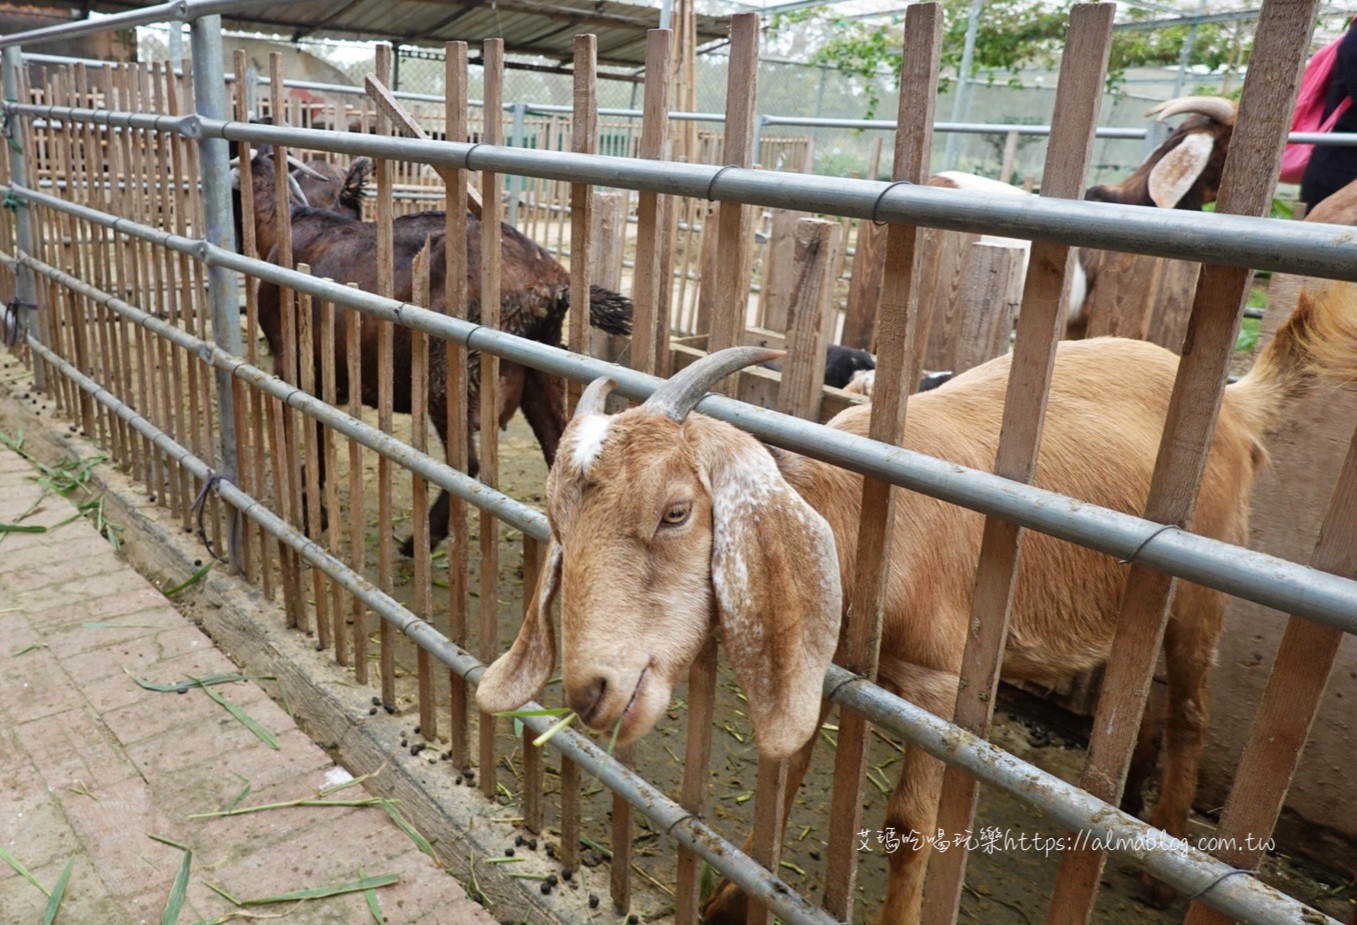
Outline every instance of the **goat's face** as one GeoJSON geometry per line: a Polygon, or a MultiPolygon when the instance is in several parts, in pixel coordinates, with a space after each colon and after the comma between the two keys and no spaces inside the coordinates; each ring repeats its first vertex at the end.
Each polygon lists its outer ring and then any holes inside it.
{"type": "Polygon", "coordinates": [[[516,708],[535,697],[554,666],[555,646],[548,609],[557,587],[561,588],[564,662],[562,674],[566,701],[592,729],[616,731],[618,742],[627,743],[648,732],[668,707],[672,691],[716,629],[749,700],[760,751],[771,758],[790,755],[812,735],[818,719],[822,678],[837,642],[841,595],[834,539],[827,523],[784,481],[769,451],[742,431],[700,415],[674,415],[648,404],[611,417],[592,410],[576,416],[565,431],[548,482],[548,511],[554,536],[533,606],[512,649],[485,671],[477,695],[480,708],[493,712],[516,708]]]}

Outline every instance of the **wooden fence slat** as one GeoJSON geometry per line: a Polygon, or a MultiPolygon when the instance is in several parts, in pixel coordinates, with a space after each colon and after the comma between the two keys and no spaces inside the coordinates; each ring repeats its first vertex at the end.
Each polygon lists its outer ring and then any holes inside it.
{"type": "MultiPolygon", "coordinates": [[[[1034,242],[1027,272],[1016,343],[1009,376],[995,469],[998,475],[1027,483],[1035,474],[1054,359],[1068,304],[1068,267],[1073,258],[1069,246],[1034,242]]],[[[1043,196],[1078,199],[1091,153],[1110,48],[1115,3],[1075,4],[1071,12],[1053,114],[1052,133],[1043,178],[1043,196]]],[[[979,736],[989,735],[1021,553],[1023,532],[1015,525],[991,516],[985,521],[969,624],[970,628],[961,666],[954,722],[979,736]]],[[[934,852],[930,860],[929,901],[923,920],[930,925],[954,922],[959,906],[968,853],[964,843],[945,852],[934,852]]],[[[954,767],[945,769],[936,825],[948,838],[971,830],[980,785],[973,777],[954,767]]]]}
{"type": "MultiPolygon", "coordinates": [[[[427,479],[412,473],[412,494],[414,613],[433,625],[430,532],[427,479]]],[[[412,328],[408,334],[410,341],[410,389],[411,445],[416,451],[427,454],[428,448],[428,336],[412,328]]],[[[434,685],[434,661],[429,651],[420,645],[416,650],[420,734],[427,742],[437,739],[437,698],[434,685]]],[[[413,262],[411,273],[412,286],[411,299],[413,304],[427,308],[430,302],[430,270],[432,237],[428,236],[413,262]]]]}
{"type": "Polygon", "coordinates": [[[773,209],[770,225],[769,238],[764,258],[762,279],[759,296],[759,325],[775,331],[787,331],[789,314],[796,282],[796,269],[795,256],[798,244],[797,231],[800,221],[812,217],[810,213],[784,209],[773,209]]]}
{"type": "Polygon", "coordinates": [[[884,268],[881,252],[885,242],[885,229],[868,220],[858,220],[855,254],[853,258],[841,344],[858,349],[872,349],[875,321],[881,297],[882,275],[884,268]]]}
{"type": "MultiPolygon", "coordinates": [[[[685,810],[699,817],[706,812],[708,776],[712,745],[712,718],[716,693],[717,657],[717,640],[712,636],[702,648],[689,670],[687,724],[685,736],[684,767],[680,801],[685,810]]],[[[686,847],[679,847],[676,877],[676,921],[696,922],[699,909],[703,860],[694,852],[686,847]]]]}
{"type": "MultiPolygon", "coordinates": [[[[1203,266],[1144,515],[1150,521],[1181,526],[1190,520],[1220,404],[1250,277],[1247,269],[1203,266]]],[[[1317,8],[1315,0],[1265,4],[1260,15],[1251,69],[1246,79],[1217,204],[1218,213],[1264,215],[1269,208],[1285,134],[1317,8]]],[[[1168,613],[1174,582],[1167,576],[1132,563],[1095,718],[1088,759],[1079,786],[1103,800],[1116,804],[1122,789],[1168,613]]],[[[1086,849],[1063,853],[1052,906],[1052,921],[1085,921],[1090,917],[1106,854],[1086,849]]],[[[1191,794],[1161,793],[1160,802],[1191,799],[1191,794]]]]}
{"type": "MultiPolygon", "coordinates": [[[[470,579],[469,574],[470,549],[467,501],[451,494],[448,559],[449,639],[461,648],[467,646],[470,579]]],[[[469,358],[467,349],[459,343],[444,342],[446,386],[446,451],[449,464],[461,471],[468,471],[467,437],[468,431],[469,358]]],[[[467,247],[468,227],[465,210],[450,208],[445,213],[445,312],[464,321],[467,315],[467,247]]],[[[468,46],[465,42],[449,42],[445,47],[445,127],[447,141],[465,141],[467,137],[468,46]]],[[[471,697],[468,683],[449,670],[450,700],[450,750],[457,768],[466,768],[470,763],[470,737],[469,722],[471,697]]],[[[455,168],[451,174],[454,188],[468,188],[469,172],[455,168]]]]}
{"type": "Polygon", "coordinates": [[[796,277],[790,288],[790,325],[787,335],[787,356],[783,359],[778,405],[780,411],[810,420],[819,421],[826,359],[826,350],[833,332],[833,269],[836,265],[841,235],[840,223],[806,217],[797,223],[794,238],[794,261],[786,269],[795,271],[796,277]]]}
{"type": "MultiPolygon", "coordinates": [[[[715,287],[708,350],[713,352],[742,343],[747,314],[752,240],[752,208],[735,203],[726,203],[719,209],[714,278],[708,280],[704,267],[703,288],[715,287]]],[[[739,13],[731,17],[731,39],[727,78],[726,115],[722,158],[723,164],[749,168],[753,161],[753,153],[759,45],[760,15],[756,13],[739,13]]],[[[729,394],[736,376],[722,384],[720,391],[729,394]]]]}
{"type": "MultiPolygon", "coordinates": [[[[879,356],[869,435],[876,440],[898,446],[904,434],[906,400],[917,360],[912,349],[918,304],[911,298],[918,267],[917,227],[892,224],[887,231],[883,294],[877,329],[879,356]]],[[[872,680],[876,674],[895,509],[894,491],[888,483],[865,477],[862,492],[861,518],[856,553],[859,569],[852,588],[844,589],[851,602],[841,634],[840,663],[872,680]]],[[[893,180],[922,183],[928,174],[942,26],[941,11],[936,3],[916,3],[906,8],[898,122],[892,173],[893,180]]],[[[858,715],[844,711],[840,717],[840,732],[836,751],[824,907],[839,920],[851,921],[856,879],[857,839],[862,817],[861,789],[866,767],[869,729],[858,715]]],[[[917,763],[919,750],[908,751],[901,774],[910,774],[911,755],[917,763]]]]}
{"type": "MultiPolygon", "coordinates": [[[[481,254],[481,323],[499,329],[501,310],[501,241],[500,228],[502,209],[498,175],[484,170],[481,175],[482,193],[481,254]]],[[[479,626],[481,656],[487,665],[498,655],[498,617],[499,521],[488,512],[480,511],[479,626]]],[[[499,358],[483,353],[480,357],[480,479],[494,489],[498,484],[498,428],[499,358]]],[[[502,140],[502,126],[499,118],[490,116],[502,112],[504,64],[503,40],[489,39],[483,45],[484,75],[484,110],[487,115],[482,134],[484,143],[499,144],[502,140]]],[[[494,716],[481,712],[479,735],[480,789],[489,800],[495,798],[497,780],[494,738],[497,722],[494,716]]]]}
{"type": "MultiPolygon", "coordinates": [[[[377,187],[377,285],[379,294],[388,297],[395,296],[395,269],[392,189],[394,166],[389,159],[381,158],[374,161],[377,187]]],[[[377,459],[378,503],[378,586],[386,593],[391,594],[394,588],[393,511],[393,462],[380,454],[377,459]]],[[[377,398],[378,426],[385,433],[393,432],[394,374],[394,322],[363,317],[359,323],[363,326],[375,323],[377,330],[377,398]]],[[[392,708],[396,705],[395,662],[396,635],[388,620],[378,622],[381,695],[385,705],[392,708]]],[[[392,49],[388,43],[377,43],[375,58],[375,71],[379,80],[389,84],[392,67],[392,49]]],[[[375,134],[390,135],[392,128],[389,117],[379,109],[376,114],[375,134]]]]}
{"type": "MultiPolygon", "coordinates": [[[[589,289],[593,268],[591,233],[594,203],[592,187],[586,184],[571,184],[570,189],[571,214],[570,231],[570,269],[571,305],[568,346],[572,352],[584,354],[588,351],[589,312],[589,289]]],[[[593,34],[576,35],[574,46],[573,114],[571,149],[575,153],[597,154],[598,132],[596,67],[597,39],[593,34]]],[[[582,390],[581,383],[568,382],[566,388],[566,411],[572,413],[582,390]]]]}
{"type": "MultiPolygon", "coordinates": [[[[672,260],[672,239],[666,240],[672,198],[643,191],[638,194],[636,252],[632,292],[633,303],[632,364],[642,372],[663,375],[669,339],[668,295],[673,290],[673,280],[665,271],[662,256],[667,250],[672,260]]],[[[665,159],[668,154],[671,43],[672,33],[665,28],[647,32],[646,73],[640,156],[649,159],[665,159]]]]}

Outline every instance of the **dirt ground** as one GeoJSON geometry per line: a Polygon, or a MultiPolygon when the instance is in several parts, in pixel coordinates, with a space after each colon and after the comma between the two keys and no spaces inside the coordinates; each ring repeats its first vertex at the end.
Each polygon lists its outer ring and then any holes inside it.
{"type": "MultiPolygon", "coordinates": [[[[962,919],[999,925],[1024,925],[1044,921],[1059,862],[1058,854],[1033,849],[972,852],[962,904],[962,919]]],[[[742,843],[751,821],[757,760],[750,723],[742,711],[736,679],[723,664],[719,677],[709,788],[710,822],[736,845],[742,843]]],[[[831,715],[820,736],[815,762],[795,803],[780,873],[792,887],[815,898],[822,894],[837,715],[831,715]]],[[[879,840],[887,795],[896,778],[903,746],[886,735],[874,733],[863,797],[863,827],[870,830],[868,850],[860,850],[855,922],[874,922],[885,891],[887,852],[879,840]]],[[[1084,744],[1025,717],[1001,712],[993,739],[1008,751],[1065,780],[1074,781],[1081,770],[1084,744]]],[[[1265,880],[1342,920],[1351,913],[1352,881],[1330,871],[1286,858],[1284,849],[1264,863],[1265,880]]],[[[520,415],[501,436],[500,489],[534,507],[542,505],[546,470],[538,445],[520,415]]],[[[1138,871],[1113,856],[1105,870],[1096,920],[1102,922],[1166,923],[1181,921],[1188,904],[1182,899],[1165,910],[1151,908],[1138,900],[1138,871]]],[[[639,748],[637,767],[648,779],[676,799],[680,788],[687,690],[678,688],[668,718],[649,735],[647,747],[639,748]]],[[[1013,838],[1055,838],[1065,833],[1001,790],[983,788],[974,833],[995,829],[1013,838]]],[[[635,861],[644,878],[659,889],[662,899],[652,907],[639,902],[631,909],[648,919],[672,912],[674,847],[639,819],[634,834],[635,861]]],[[[500,650],[507,648],[522,620],[521,540],[516,530],[500,527],[500,650]]],[[[585,778],[583,832],[600,845],[608,844],[611,799],[601,783],[585,778]]],[[[517,805],[520,786],[516,771],[522,746],[507,721],[501,721],[502,760],[496,770],[505,807],[517,805]]],[[[548,838],[558,837],[557,777],[548,769],[546,784],[548,838]]],[[[408,535],[409,479],[398,481],[396,539],[408,535]]],[[[411,562],[399,560],[396,595],[407,602],[413,595],[411,562]]],[[[435,584],[445,583],[446,558],[434,561],[435,584]]],[[[413,654],[403,648],[398,660],[403,672],[413,670],[413,654]]],[[[1210,835],[1212,822],[1199,816],[1195,835],[1210,835]]],[[[599,864],[602,855],[593,848],[583,851],[586,865],[599,864]]],[[[550,705],[560,704],[559,685],[552,685],[546,698],[550,705]]],[[[368,482],[375,497],[375,462],[368,461],[368,482]]],[[[414,678],[403,676],[400,690],[412,690],[414,678]]],[[[479,527],[473,514],[471,528],[474,549],[479,527]]],[[[370,529],[369,546],[376,546],[376,529],[370,529]]],[[[476,587],[476,561],[472,562],[472,588],[476,587]]]]}

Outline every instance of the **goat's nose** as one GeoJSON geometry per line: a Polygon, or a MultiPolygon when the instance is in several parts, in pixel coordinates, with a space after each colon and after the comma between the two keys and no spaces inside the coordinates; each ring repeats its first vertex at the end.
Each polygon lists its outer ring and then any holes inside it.
{"type": "Polygon", "coordinates": [[[607,682],[605,678],[600,676],[582,688],[578,688],[571,692],[568,698],[572,707],[586,725],[591,725],[601,707],[607,688],[607,682]]]}

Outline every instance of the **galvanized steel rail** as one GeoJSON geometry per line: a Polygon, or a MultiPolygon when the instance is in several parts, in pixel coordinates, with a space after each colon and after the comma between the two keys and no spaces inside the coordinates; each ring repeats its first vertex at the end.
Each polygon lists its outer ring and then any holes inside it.
{"type": "MultiPolygon", "coordinates": [[[[1005,520],[1252,601],[1357,634],[1357,581],[1321,572],[1296,563],[1083,502],[1031,486],[767,410],[711,394],[698,405],[703,412],[740,427],[766,442],[1005,520]]],[[[16,196],[193,256],[210,266],[223,266],[442,338],[580,382],[607,375],[617,380],[619,393],[636,400],[645,399],[661,381],[646,374],[304,274],[74,204],[49,195],[13,187],[16,196]]],[[[458,489],[432,469],[427,476],[452,492],[458,489]]]]}
{"type": "Polygon", "coordinates": [[[305,146],[312,149],[586,184],[832,214],[881,221],[1113,249],[1172,258],[1357,281],[1357,239],[1347,227],[1223,214],[1150,209],[1139,206],[1028,197],[982,197],[958,190],[874,181],[593,155],[263,125],[229,121],[6,102],[6,112],[121,127],[175,132],[193,138],[208,136],[259,143],[305,146]]]}
{"type": "MultiPolygon", "coordinates": [[[[1226,913],[1257,923],[1331,922],[1302,903],[1143,822],[844,669],[831,664],[823,684],[825,698],[857,712],[877,726],[1007,792],[1076,833],[1072,838],[1096,840],[1160,879],[1226,913]]],[[[834,919],[790,889],[705,823],[578,733],[568,730],[554,736],[550,743],[642,812],[658,827],[699,854],[786,921],[798,925],[829,925],[834,919]]],[[[217,495],[288,546],[461,677],[475,684],[486,666],[277,515],[229,481],[211,481],[217,495]]],[[[379,452],[388,453],[394,440],[284,382],[130,305],[30,256],[0,257],[3,262],[27,267],[106,306],[212,364],[313,416],[379,452]]],[[[206,483],[215,474],[209,466],[121,400],[32,337],[28,344],[43,360],[148,439],[169,458],[206,483]]],[[[541,514],[502,496],[495,514],[542,540],[549,531],[541,514]]],[[[477,482],[406,448],[392,456],[439,483],[450,472],[454,482],[477,482]]],[[[555,717],[524,717],[523,724],[536,733],[545,733],[555,717]]],[[[472,502],[481,505],[499,495],[482,485],[472,502]]],[[[452,491],[464,486],[445,484],[452,491]]]]}

